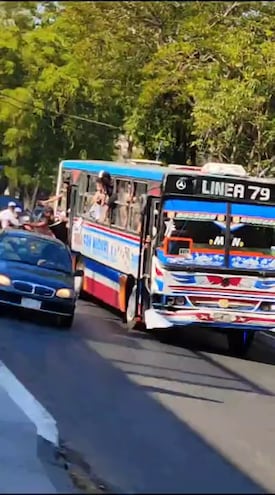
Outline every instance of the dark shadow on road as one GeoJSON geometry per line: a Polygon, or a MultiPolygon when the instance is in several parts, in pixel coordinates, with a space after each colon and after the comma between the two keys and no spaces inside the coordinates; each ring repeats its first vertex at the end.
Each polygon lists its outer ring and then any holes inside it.
{"type": "MultiPolygon", "coordinates": [[[[225,337],[209,331],[204,331],[200,329],[193,330],[189,329],[171,333],[171,342],[169,344],[165,343],[161,343],[154,338],[150,340],[144,340],[141,333],[141,339],[134,339],[130,336],[121,334],[114,330],[113,325],[108,326],[109,331],[97,330],[94,327],[92,334],[87,323],[79,317],[78,321],[81,322],[83,335],[88,336],[88,330],[93,342],[106,343],[133,350],[137,355],[137,362],[140,367],[139,372],[145,375],[154,376],[159,373],[159,378],[175,381],[180,381],[193,385],[200,385],[205,387],[251,393],[267,396],[274,396],[269,390],[257,385],[240,374],[228,369],[225,365],[218,363],[212,357],[208,347],[209,341],[212,348],[216,338],[218,342],[225,337]],[[150,359],[150,353],[159,353],[163,362],[160,371],[155,369],[154,363],[150,359]],[[163,370],[167,361],[174,363],[174,369],[163,370]],[[213,378],[209,375],[215,375],[213,378]]],[[[114,348],[110,355],[110,359],[129,362],[122,350],[119,355],[113,356],[117,352],[114,348]]],[[[134,365],[134,362],[128,364],[134,365]]]]}
{"type": "MultiPolygon", "coordinates": [[[[189,399],[204,401],[217,404],[221,404],[224,402],[218,400],[207,398],[203,396],[184,393],[163,388],[155,386],[139,386],[144,389],[145,392],[158,393],[164,394],[176,397],[181,397],[189,399]]],[[[131,372],[126,374],[131,375],[131,372]]]]}
{"type": "MultiPolygon", "coordinates": [[[[25,325],[19,326],[10,321],[6,321],[6,328],[0,332],[0,358],[57,420],[61,436],[93,466],[95,472],[118,492],[129,493],[264,493],[263,488],[256,484],[201,437],[185,422],[180,420],[169,410],[148,394],[148,387],[139,386],[131,381],[122,370],[112,364],[110,359],[103,358],[99,353],[87,347],[84,341],[75,338],[74,332],[65,336],[58,332],[37,330],[36,334],[25,325]]],[[[218,403],[211,407],[219,407],[218,403]]]]}
{"type": "MultiPolygon", "coordinates": [[[[156,341],[170,346],[166,353],[185,356],[184,350],[212,353],[214,354],[230,356],[225,335],[216,331],[212,331],[208,329],[196,328],[186,328],[173,331],[163,331],[151,333],[135,331],[128,334],[126,327],[122,325],[120,314],[115,310],[91,298],[91,301],[81,302],[81,311],[85,314],[91,314],[92,311],[101,309],[100,319],[109,324],[112,328],[112,336],[107,337],[108,340],[115,335],[118,344],[127,345],[130,347],[138,348],[140,342],[147,341],[156,341]]],[[[264,364],[275,365],[275,351],[266,344],[260,343],[256,336],[255,341],[246,357],[240,359],[264,363],[264,364]]],[[[85,329],[85,334],[89,337],[89,329],[85,329]]],[[[193,353],[193,359],[198,357],[193,353]]]]}

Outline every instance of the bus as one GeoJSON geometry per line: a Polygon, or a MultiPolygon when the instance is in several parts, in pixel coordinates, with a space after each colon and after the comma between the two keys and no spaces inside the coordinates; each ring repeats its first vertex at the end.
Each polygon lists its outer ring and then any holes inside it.
{"type": "Polygon", "coordinates": [[[148,331],[188,326],[208,328],[226,333],[230,352],[241,356],[248,351],[256,331],[275,328],[275,239],[274,235],[275,217],[275,180],[250,177],[241,165],[209,163],[199,168],[176,165],[170,167],[121,164],[112,162],[67,160],[60,164],[57,194],[61,190],[63,182],[69,184],[70,193],[66,195],[70,210],[70,245],[75,257],[76,267],[84,270],[83,291],[120,310],[128,327],[133,328],[143,325],[148,331]],[[89,200],[95,193],[98,174],[103,170],[111,175],[115,201],[100,221],[90,217],[89,200]]]}

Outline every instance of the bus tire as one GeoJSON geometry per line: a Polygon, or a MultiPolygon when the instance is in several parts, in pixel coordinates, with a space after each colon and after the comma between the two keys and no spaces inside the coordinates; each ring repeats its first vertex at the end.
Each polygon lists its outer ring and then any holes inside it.
{"type": "Polygon", "coordinates": [[[128,302],[135,284],[135,279],[132,275],[128,275],[123,287],[123,291],[121,295],[121,304],[123,305],[124,309],[125,310],[121,309],[122,313],[122,317],[123,323],[127,323],[127,312],[128,302]]]}
{"type": "Polygon", "coordinates": [[[143,322],[138,320],[135,316],[135,312],[136,296],[137,287],[138,286],[134,285],[128,299],[126,308],[125,317],[125,321],[127,328],[129,331],[136,330],[143,330],[143,322]]]}
{"type": "Polygon", "coordinates": [[[233,355],[239,357],[243,357],[246,355],[250,348],[254,339],[255,333],[254,331],[233,330],[233,331],[228,332],[227,336],[229,352],[233,355]]]}
{"type": "MultiPolygon", "coordinates": [[[[78,289],[78,298],[85,301],[89,300],[89,295],[83,289],[84,279],[84,275],[82,278],[80,287],[78,289]]],[[[84,265],[81,260],[78,260],[76,261],[75,270],[83,270],[84,273],[84,265]]]]}

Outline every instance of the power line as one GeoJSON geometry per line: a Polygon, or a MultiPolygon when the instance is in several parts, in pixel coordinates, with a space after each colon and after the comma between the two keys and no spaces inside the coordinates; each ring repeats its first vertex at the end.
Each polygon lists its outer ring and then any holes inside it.
{"type": "MultiPolygon", "coordinates": [[[[103,122],[98,121],[84,117],[79,116],[62,112],[62,113],[52,110],[50,110],[39,105],[32,103],[28,103],[9,95],[7,95],[2,91],[0,91],[0,96],[3,98],[10,99],[19,103],[25,106],[20,108],[24,110],[24,107],[32,108],[34,109],[46,111],[51,114],[57,116],[62,116],[76,120],[78,120],[82,121],[96,125],[103,126],[111,129],[122,130],[120,127],[110,124],[103,122]]],[[[21,107],[16,107],[19,108],[21,107]]]]}

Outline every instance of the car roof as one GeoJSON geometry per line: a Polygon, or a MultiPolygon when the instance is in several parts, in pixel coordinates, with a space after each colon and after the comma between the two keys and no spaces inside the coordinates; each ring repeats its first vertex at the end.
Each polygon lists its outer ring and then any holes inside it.
{"type": "Polygon", "coordinates": [[[19,237],[29,237],[29,238],[45,240],[49,242],[54,243],[57,245],[63,246],[65,249],[66,247],[63,242],[56,238],[53,238],[47,235],[33,232],[31,232],[24,230],[19,230],[10,228],[8,229],[3,229],[2,232],[3,233],[14,236],[19,237]]]}

